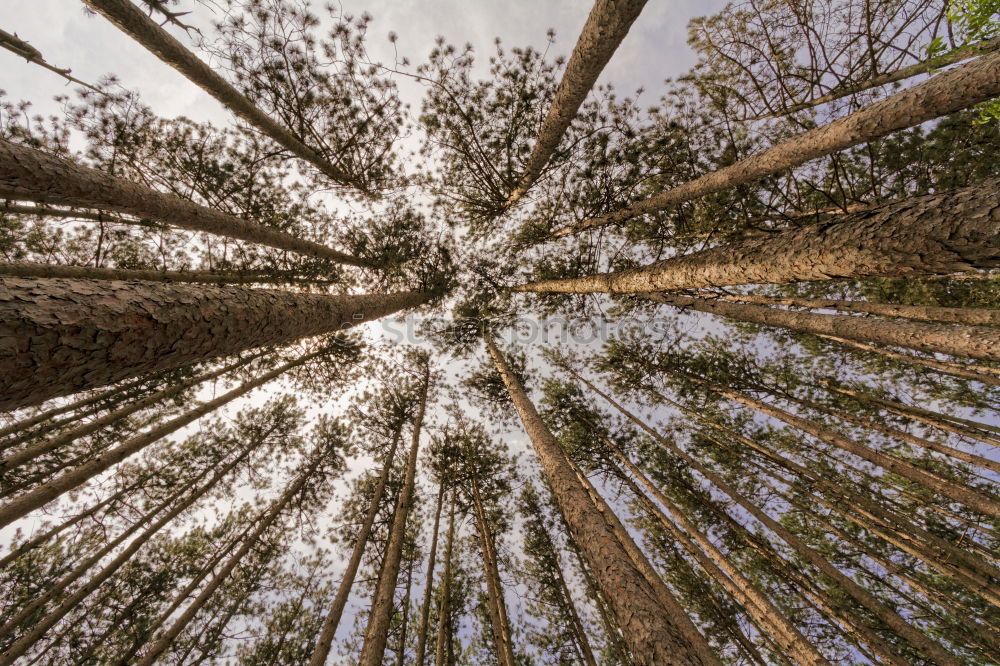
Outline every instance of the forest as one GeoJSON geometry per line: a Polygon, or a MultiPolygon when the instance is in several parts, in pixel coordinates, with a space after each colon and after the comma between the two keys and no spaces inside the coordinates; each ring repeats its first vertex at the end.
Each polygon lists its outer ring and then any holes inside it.
{"type": "MultiPolygon", "coordinates": [[[[458,42],[439,36],[428,53],[405,53],[407,21],[386,36],[373,13],[299,0],[61,0],[94,34],[59,35],[15,30],[16,2],[0,8],[0,640],[0,666],[178,664],[423,666],[998,665],[1000,652],[1000,0],[733,0],[685,23],[687,64],[653,88],[620,90],[621,71],[677,55],[647,35],[626,66],[621,59],[664,3],[630,0],[563,3],[583,29],[525,44],[458,42]],[[63,54],[116,48],[119,43],[151,55],[142,88],[171,73],[211,103],[219,123],[163,113],[125,76],[91,74],[63,54]],[[60,93],[43,104],[10,84],[16,66],[60,93]]],[[[506,10],[532,16],[532,3],[512,2],[506,10]]],[[[463,3],[470,16],[492,3],[463,3]]]]}

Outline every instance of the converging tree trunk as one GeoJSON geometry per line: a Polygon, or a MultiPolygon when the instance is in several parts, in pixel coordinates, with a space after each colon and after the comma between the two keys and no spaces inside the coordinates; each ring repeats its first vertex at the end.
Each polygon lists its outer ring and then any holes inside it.
{"type": "Polygon", "coordinates": [[[480,541],[492,628],[499,666],[515,666],[509,620],[507,614],[503,588],[500,580],[496,549],[483,504],[478,481],[473,475],[470,482],[474,516],[480,541]]]}
{"type": "MultiPolygon", "coordinates": [[[[434,570],[436,558],[440,521],[445,491],[445,485],[443,477],[440,482],[437,496],[431,543],[429,550],[424,592],[424,596],[421,606],[415,655],[415,666],[424,666],[431,604],[433,596],[434,570]]],[[[315,664],[310,666],[319,666],[315,664]]]]}
{"type": "Polygon", "coordinates": [[[975,105],[1000,95],[1000,52],[994,51],[950,70],[939,73],[930,79],[835,121],[783,141],[757,154],[604,216],[592,218],[556,231],[555,236],[562,236],[626,220],[634,216],[657,211],[673,205],[786,170],[812,160],[975,105]]]}
{"type": "Polygon", "coordinates": [[[37,149],[0,139],[0,198],[109,210],[159,222],[170,226],[224,236],[350,265],[365,266],[367,262],[326,246],[201,205],[175,195],[163,193],[47,153],[37,149]]]}
{"type": "Polygon", "coordinates": [[[196,286],[158,283],[15,278],[0,278],[0,411],[36,404],[47,399],[99,387],[148,372],[172,369],[253,348],[291,342],[299,338],[335,332],[421,304],[430,298],[428,294],[412,293],[338,296],[226,287],[196,286]]]}
{"type": "Polygon", "coordinates": [[[887,276],[903,277],[951,273],[978,268],[989,269],[1000,265],[1000,233],[997,222],[1000,216],[1000,179],[987,179],[975,185],[942,193],[914,197],[857,213],[849,214],[832,223],[819,223],[665,259],[643,267],[574,278],[547,280],[516,286],[513,291],[573,293],[630,293],[685,290],[712,287],[887,276]]]}
{"type": "Polygon", "coordinates": [[[381,666],[387,641],[402,551],[404,545],[407,521],[413,501],[416,468],[422,423],[424,418],[430,384],[430,361],[425,359],[424,363],[420,402],[412,428],[412,442],[408,456],[404,482],[396,505],[382,570],[373,601],[359,661],[360,666],[381,666]]]}
{"type": "Polygon", "coordinates": [[[596,0],[572,53],[517,186],[511,192],[504,206],[509,207],[518,201],[540,176],[581,105],[595,84],[600,74],[639,15],[647,0],[596,0]]]}
{"type": "Polygon", "coordinates": [[[142,270],[31,263],[0,263],[0,275],[19,277],[81,279],[168,282],[182,282],[212,284],[305,283],[314,282],[308,279],[287,277],[276,274],[268,274],[262,271],[250,272],[174,271],[142,270]]]}
{"type": "Polygon", "coordinates": [[[564,514],[572,536],[578,544],[622,626],[625,637],[637,662],[644,665],[671,663],[678,664],[719,664],[718,660],[675,600],[673,608],[665,608],[642,572],[633,564],[630,556],[593,504],[587,490],[579,481],[569,461],[535,409],[523,387],[492,340],[487,338],[487,348],[528,433],[557,502],[564,514]]]}
{"type": "Polygon", "coordinates": [[[352,186],[366,192],[364,188],[317,151],[305,145],[288,130],[265,114],[250,100],[144,13],[129,0],[83,0],[87,5],[102,15],[145,48],[207,92],[234,113],[298,157],[310,163],[337,183],[352,186]]]}
{"type": "Polygon", "coordinates": [[[453,552],[455,535],[456,492],[453,488],[449,511],[449,524],[446,540],[444,569],[439,591],[438,618],[435,648],[435,666],[445,666],[446,653],[449,649],[447,644],[450,640],[450,633],[448,629],[450,622],[451,610],[450,606],[453,569],[453,552]]]}

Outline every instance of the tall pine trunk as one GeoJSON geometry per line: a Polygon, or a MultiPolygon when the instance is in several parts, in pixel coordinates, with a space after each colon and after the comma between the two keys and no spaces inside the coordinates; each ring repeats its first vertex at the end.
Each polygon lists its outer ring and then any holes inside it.
{"type": "Polygon", "coordinates": [[[360,666],[381,666],[388,636],[401,557],[406,535],[406,525],[413,502],[417,458],[422,424],[425,413],[430,382],[430,361],[425,359],[424,363],[420,402],[413,425],[412,442],[408,456],[404,482],[399,495],[393,519],[382,572],[379,578],[366,630],[359,662],[360,666]]]}
{"type": "Polygon", "coordinates": [[[365,191],[363,187],[317,151],[307,146],[286,128],[269,117],[250,100],[144,13],[129,0],[83,0],[87,5],[102,15],[148,50],[207,92],[231,111],[296,156],[310,163],[337,183],[353,186],[365,191]]]}
{"type": "Polygon", "coordinates": [[[229,284],[293,283],[310,283],[312,280],[291,278],[276,274],[269,274],[262,271],[236,272],[133,270],[127,269],[32,263],[0,263],[0,275],[16,277],[87,279],[132,281],[132,280],[149,281],[198,283],[224,285],[229,284]]]}
{"type": "Polygon", "coordinates": [[[453,574],[453,554],[455,535],[456,492],[453,488],[449,511],[449,523],[446,540],[444,569],[440,586],[440,598],[438,606],[438,618],[435,648],[435,666],[445,666],[446,653],[451,653],[446,643],[450,643],[450,634],[449,630],[451,611],[450,607],[452,578],[453,574]]]}
{"type": "Polygon", "coordinates": [[[389,450],[383,460],[383,464],[371,502],[360,530],[357,535],[351,555],[331,607],[324,621],[310,660],[310,666],[321,666],[325,664],[342,615],[345,608],[380,506],[394,461],[401,434],[397,431],[393,437],[389,450]]]}
{"type": "Polygon", "coordinates": [[[0,198],[13,199],[68,206],[78,206],[113,211],[151,220],[174,227],[220,235],[277,248],[339,263],[358,266],[367,265],[363,260],[317,243],[204,206],[171,194],[163,193],[29,147],[0,139],[0,198]]]}
{"type": "Polygon", "coordinates": [[[555,234],[560,236],[623,221],[637,215],[654,212],[679,203],[778,173],[803,164],[809,161],[972,106],[1000,95],[1000,52],[995,51],[952,69],[940,73],[928,80],[830,123],[785,140],[770,148],[725,167],[604,216],[593,218],[564,228],[555,234]]]}
{"type": "Polygon", "coordinates": [[[639,15],[647,0],[596,0],[574,48],[560,82],[517,186],[510,193],[503,207],[508,207],[517,202],[539,177],[555,151],[562,137],[577,114],[579,108],[592,89],[600,74],[639,15]]]}
{"type": "Polygon", "coordinates": [[[512,648],[510,626],[507,614],[503,588],[501,583],[493,538],[482,501],[478,480],[474,476],[470,482],[474,516],[483,557],[484,577],[486,583],[492,628],[499,666],[514,666],[514,658],[512,648]]]}
{"type": "Polygon", "coordinates": [[[431,541],[428,557],[427,571],[425,581],[424,595],[420,612],[420,619],[417,632],[417,639],[415,655],[415,666],[424,666],[431,603],[433,596],[434,571],[435,565],[441,515],[445,490],[445,486],[443,478],[439,483],[431,541]]]}
{"type": "Polygon", "coordinates": [[[33,405],[48,399],[98,387],[146,373],[175,368],[263,346],[286,344],[298,339],[342,330],[426,302],[428,294],[409,293],[340,296],[225,287],[180,285],[161,283],[15,278],[0,278],[0,410],[33,405]]]}
{"type": "Polygon", "coordinates": [[[675,600],[672,608],[666,608],[648,580],[632,561],[631,557],[593,504],[587,489],[578,480],[571,464],[538,414],[523,388],[492,339],[486,339],[487,347],[538,455],[541,465],[557,503],[565,516],[572,537],[578,544],[622,626],[625,637],[637,662],[644,665],[671,663],[682,664],[719,664],[717,659],[675,600]]]}

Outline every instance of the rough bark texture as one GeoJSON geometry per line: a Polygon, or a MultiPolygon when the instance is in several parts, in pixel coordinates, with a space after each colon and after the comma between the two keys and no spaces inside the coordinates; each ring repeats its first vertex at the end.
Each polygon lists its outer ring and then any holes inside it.
{"type": "Polygon", "coordinates": [[[651,436],[673,454],[678,456],[741,506],[791,547],[804,559],[829,577],[849,595],[879,618],[900,635],[920,650],[933,657],[936,663],[957,666],[957,660],[936,643],[908,623],[894,611],[884,605],[865,589],[843,574],[818,553],[810,548],[754,504],[750,502],[720,477],[695,459],[584,378],[571,370],[574,375],[626,417],[651,436]]]}
{"type": "Polygon", "coordinates": [[[287,129],[262,112],[256,105],[144,13],[129,0],[84,0],[85,3],[162,60],[207,92],[234,113],[298,157],[310,163],[334,181],[366,191],[345,173],[316,151],[304,144],[287,129]]]}
{"type": "Polygon", "coordinates": [[[660,303],[680,308],[685,308],[763,325],[788,328],[800,332],[840,337],[846,339],[904,347],[926,352],[994,361],[1000,360],[1000,328],[872,319],[845,315],[830,315],[714,300],[699,299],[685,296],[649,293],[642,296],[660,303]]]}
{"type": "Polygon", "coordinates": [[[731,294],[697,293],[697,297],[709,299],[718,298],[723,300],[766,305],[773,305],[819,309],[836,310],[846,312],[870,314],[888,317],[896,317],[921,321],[953,323],[972,325],[1000,325],[1000,309],[971,308],[907,305],[834,299],[819,299],[788,297],[773,297],[750,294],[731,294]]]}
{"type": "Polygon", "coordinates": [[[354,548],[331,607],[323,623],[320,634],[310,660],[310,666],[321,666],[325,664],[342,615],[350,595],[351,590],[381,502],[399,443],[398,433],[393,438],[390,448],[385,457],[373,497],[361,528],[356,537],[354,548]]]}
{"type": "Polygon", "coordinates": [[[492,628],[499,666],[515,666],[512,648],[510,628],[493,538],[485,512],[477,481],[474,477],[471,482],[474,515],[483,558],[484,571],[492,628]]]}
{"type": "Polygon", "coordinates": [[[128,218],[124,218],[99,211],[87,211],[64,209],[42,206],[29,206],[6,203],[0,203],[0,214],[12,214],[63,219],[76,219],[130,225],[145,225],[152,224],[148,221],[128,218]]]}
{"type": "Polygon", "coordinates": [[[942,193],[916,197],[839,218],[838,222],[822,222],[756,239],[750,239],[660,261],[638,268],[574,278],[541,281],[515,287],[514,291],[580,293],[628,293],[683,290],[736,285],[767,284],[883,276],[915,276],[951,273],[979,268],[988,269],[1000,266],[1000,179],[993,178],[973,186],[942,193]]]}
{"type": "Polygon", "coordinates": [[[422,424],[426,409],[430,380],[430,366],[428,361],[424,368],[421,400],[413,423],[412,442],[408,455],[405,477],[397,502],[382,570],[374,597],[359,661],[359,666],[382,666],[392,613],[393,604],[406,530],[406,525],[413,502],[417,459],[422,424]]]}
{"type": "Polygon", "coordinates": [[[663,607],[648,581],[632,562],[630,556],[592,503],[586,488],[579,482],[572,467],[553,436],[539,416],[521,384],[511,370],[503,355],[491,340],[487,340],[487,348],[504,382],[536,451],[557,503],[564,515],[573,538],[579,546],[620,623],[626,640],[637,663],[650,666],[664,664],[719,664],[702,638],[701,645],[694,645],[688,633],[681,628],[691,622],[687,616],[674,617],[663,607]]]}
{"type": "Polygon", "coordinates": [[[337,296],[239,288],[136,282],[17,278],[0,278],[0,410],[9,410],[40,403],[47,399],[99,387],[148,372],[170,369],[258,347],[288,343],[300,338],[338,331],[425,302],[427,295],[414,293],[337,296]]]}
{"type": "Polygon", "coordinates": [[[452,575],[453,552],[455,535],[455,519],[456,505],[455,492],[453,489],[449,513],[449,524],[446,541],[445,554],[445,563],[440,591],[440,602],[438,608],[438,620],[435,649],[435,666],[444,666],[446,653],[448,649],[446,642],[449,637],[448,626],[450,619],[450,602],[452,575]]]}
{"type": "Polygon", "coordinates": [[[127,440],[116,446],[90,458],[82,464],[65,472],[30,491],[0,506],[0,528],[66,493],[158,440],[174,432],[225,404],[272,380],[285,372],[327,352],[325,350],[307,355],[279,367],[163,424],[127,440]]]}
{"type": "Polygon", "coordinates": [[[974,105],[1000,95],[1000,52],[995,51],[935,76],[930,79],[835,121],[786,140],[768,149],[733,164],[604,216],[589,219],[556,232],[556,237],[626,220],[631,217],[660,210],[669,206],[780,172],[818,158],[974,105]]]}
{"type": "MultiPolygon", "coordinates": [[[[443,480],[439,485],[439,490],[436,503],[435,515],[432,532],[432,538],[429,550],[428,561],[423,600],[420,613],[415,654],[415,666],[424,666],[431,604],[433,595],[434,572],[437,550],[441,514],[442,510],[445,491],[443,480]]],[[[310,666],[320,666],[314,664],[310,666]]]]}
{"type": "Polygon", "coordinates": [[[309,283],[308,279],[298,279],[260,272],[244,272],[182,271],[134,270],[125,269],[31,263],[0,263],[0,275],[20,277],[83,279],[96,279],[100,280],[182,282],[214,284],[294,283],[298,282],[309,283]]]}
{"type": "Polygon", "coordinates": [[[174,227],[217,234],[349,265],[364,266],[365,261],[326,246],[207,207],[171,194],[166,194],[54,156],[39,150],[0,139],[0,198],[4,198],[62,205],[105,209],[149,219],[174,227]]]}
{"type": "Polygon", "coordinates": [[[647,0],[596,0],[578,39],[547,114],[540,129],[533,148],[518,184],[510,194],[504,206],[514,205],[535,182],[557,148],[559,142],[606,65],[640,13],[647,0]]]}

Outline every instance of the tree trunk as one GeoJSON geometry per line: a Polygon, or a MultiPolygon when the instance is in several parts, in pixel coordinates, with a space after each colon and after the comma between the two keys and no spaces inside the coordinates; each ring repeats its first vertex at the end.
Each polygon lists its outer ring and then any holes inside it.
{"type": "Polygon", "coordinates": [[[452,575],[452,562],[455,532],[455,517],[456,503],[455,492],[453,488],[449,512],[449,525],[447,533],[445,553],[445,565],[441,587],[440,599],[438,609],[438,620],[435,651],[435,666],[445,666],[446,647],[446,639],[449,639],[447,628],[450,621],[450,603],[452,575]]]}
{"type": "Polygon", "coordinates": [[[407,580],[403,601],[401,607],[402,618],[397,645],[397,666],[404,666],[405,662],[405,654],[410,602],[413,567],[413,560],[409,561],[407,571],[407,580]]]}
{"type": "Polygon", "coordinates": [[[789,297],[775,297],[752,294],[719,294],[708,292],[695,294],[698,298],[707,299],[717,298],[729,302],[733,301],[763,305],[775,305],[819,309],[835,310],[856,313],[872,314],[887,317],[896,317],[921,321],[952,323],[970,325],[1000,325],[1000,309],[978,308],[963,308],[891,304],[866,301],[789,297]]]}
{"type": "Polygon", "coordinates": [[[355,542],[350,558],[332,605],[324,621],[310,660],[310,666],[321,666],[325,664],[342,615],[347,603],[362,558],[376,518],[393,464],[401,435],[397,431],[386,455],[369,508],[355,542]]]}
{"type": "Polygon", "coordinates": [[[8,203],[0,203],[0,214],[31,215],[29,216],[46,217],[60,219],[72,219],[85,220],[117,224],[147,226],[160,226],[148,220],[133,219],[110,215],[99,210],[76,210],[50,207],[46,206],[30,206],[8,203]]]}
{"type": "Polygon", "coordinates": [[[422,424],[425,413],[430,385],[430,365],[428,359],[424,363],[420,403],[413,423],[412,442],[408,456],[405,477],[396,506],[382,571],[378,583],[365,633],[364,641],[359,662],[359,666],[381,666],[387,641],[402,551],[406,534],[406,524],[413,501],[416,465],[422,424]]]}
{"type": "Polygon", "coordinates": [[[917,649],[934,658],[935,663],[957,666],[957,660],[936,643],[908,623],[894,611],[883,604],[869,592],[842,573],[825,559],[751,502],[721,478],[610,397],[570,368],[571,373],[669,451],[683,460],[720,490],[729,496],[771,531],[793,548],[798,555],[811,564],[836,583],[842,590],[872,613],[917,649]]]}
{"type": "Polygon", "coordinates": [[[750,239],[670,258],[642,267],[575,278],[546,280],[513,287],[515,291],[578,293],[632,293],[694,289],[737,285],[768,284],[884,276],[909,277],[995,267],[1000,263],[1000,233],[997,229],[997,212],[1000,207],[1000,180],[995,178],[949,192],[913,197],[858,213],[846,215],[836,223],[823,222],[769,235],[762,239],[750,239]]]}
{"type": "Polygon", "coordinates": [[[330,351],[321,350],[285,364],[161,425],[128,440],[87,460],[84,464],[65,472],[44,484],[9,501],[0,506],[0,527],[5,526],[77,487],[149,445],[193,422],[202,416],[243,395],[288,371],[330,351]]]}
{"type": "Polygon", "coordinates": [[[835,121],[785,140],[757,154],[604,216],[592,218],[556,231],[556,237],[626,220],[637,215],[654,212],[679,203],[778,173],[815,159],[975,105],[1000,95],[1000,52],[993,52],[955,68],[939,73],[930,79],[835,121]]]}
{"type": "MultiPolygon", "coordinates": [[[[556,577],[565,603],[565,609],[571,621],[571,627],[578,650],[583,661],[587,666],[598,666],[584,626],[572,597],[562,566],[557,566],[555,570],[556,577]]],[[[543,533],[548,541],[548,547],[553,553],[557,553],[556,546],[548,534],[543,533]]]]}
{"type": "Polygon", "coordinates": [[[487,348],[504,382],[536,451],[557,503],[564,515],[573,538],[580,547],[616,615],[623,624],[623,633],[636,661],[644,665],[672,663],[677,664],[719,664],[718,660],[675,600],[672,608],[665,607],[650,583],[634,563],[614,532],[593,504],[587,489],[578,479],[570,462],[538,414],[519,381],[492,340],[487,338],[487,348]]]}
{"type": "Polygon", "coordinates": [[[1000,360],[1000,328],[956,325],[864,318],[847,315],[832,315],[788,310],[763,306],[693,298],[685,296],[650,293],[641,295],[659,303],[767,326],[782,327],[799,332],[840,337],[847,339],[904,347],[926,352],[994,361],[1000,360]]]}
{"type": "Polygon", "coordinates": [[[517,186],[511,192],[503,207],[509,207],[518,201],[540,176],[572,121],[603,70],[645,5],[647,0],[596,0],[572,53],[517,186]]]}
{"type": "Polygon", "coordinates": [[[421,304],[430,298],[427,294],[412,293],[337,296],[239,288],[155,283],[50,279],[0,278],[0,411],[39,403],[48,399],[117,382],[140,374],[176,368],[258,347],[289,343],[300,338],[335,332],[421,304]]]}
{"type": "Polygon", "coordinates": [[[265,354],[261,352],[247,357],[217,370],[182,381],[109,413],[104,416],[86,423],[56,436],[36,443],[13,453],[4,458],[0,458],[0,475],[7,473],[25,463],[84,437],[141,410],[177,395],[197,385],[214,379],[245,366],[265,354]]]}
{"type": "Polygon", "coordinates": [[[618,459],[670,514],[680,527],[689,536],[684,536],[677,527],[642,491],[633,480],[622,472],[620,476],[640,501],[645,500],[654,517],[669,531],[674,535],[702,567],[705,572],[731,594],[757,622],[767,628],[782,650],[795,664],[811,664],[829,666],[829,662],[808,642],[795,625],[782,615],[761,590],[730,563],[728,559],[645,475],[609,438],[603,437],[605,443],[618,459]]]}
{"type": "Polygon", "coordinates": [[[8,32],[0,29],[0,47],[5,49],[23,58],[27,61],[50,71],[62,77],[69,83],[75,83],[100,94],[104,94],[100,89],[71,75],[71,69],[57,67],[47,62],[40,51],[27,42],[8,32]]]}
{"type": "Polygon", "coordinates": [[[341,184],[355,187],[368,194],[364,187],[318,152],[302,143],[294,134],[261,111],[256,105],[144,13],[129,0],[83,0],[87,5],[102,15],[144,47],[208,93],[238,116],[296,156],[310,163],[334,181],[341,184]]]}
{"type": "Polygon", "coordinates": [[[492,533],[489,527],[479,488],[478,480],[474,476],[470,482],[474,515],[482,553],[485,579],[493,634],[499,666],[515,666],[512,648],[510,627],[505,604],[504,593],[499,573],[492,533]]]}
{"type": "Polygon", "coordinates": [[[838,87],[825,94],[810,100],[792,105],[777,113],[768,114],[754,119],[759,120],[781,116],[808,109],[861,92],[893,83],[924,74],[930,74],[940,69],[998,49],[1000,45],[1000,38],[993,38],[953,49],[947,53],[918,62],[855,84],[838,87]]]}
{"type": "MultiPolygon", "coordinates": [[[[189,508],[209,491],[252,452],[256,446],[255,442],[246,447],[229,463],[218,469],[212,478],[148,528],[99,572],[60,603],[58,607],[46,614],[44,618],[33,624],[28,632],[22,636],[0,656],[0,666],[12,664],[21,656],[53,626],[114,574],[151,538],[173,519],[189,508]]],[[[172,501],[181,495],[211,468],[207,468],[203,473],[199,475],[179,493],[167,500],[172,501]]]]}
{"type": "Polygon", "coordinates": [[[1000,386],[1000,369],[987,366],[955,363],[901,353],[833,336],[819,335],[818,337],[836,342],[846,346],[881,355],[894,360],[921,366],[941,372],[995,386],[1000,386]]]}
{"type": "Polygon", "coordinates": [[[229,559],[190,605],[164,633],[159,639],[154,642],[137,662],[137,666],[151,666],[193,619],[213,594],[257,543],[262,535],[275,523],[285,508],[302,490],[309,479],[323,460],[322,450],[314,450],[311,456],[311,460],[304,471],[292,482],[279,499],[274,502],[256,522],[256,527],[246,538],[235,554],[229,559]]]}
{"type": "Polygon", "coordinates": [[[272,274],[268,275],[259,271],[247,273],[240,272],[180,271],[134,270],[111,268],[99,268],[80,266],[31,263],[0,263],[0,275],[17,277],[83,279],[106,280],[199,283],[224,285],[231,284],[290,283],[311,283],[311,280],[290,278],[272,274]]]}
{"type": "Polygon", "coordinates": [[[434,578],[434,571],[441,514],[445,489],[443,478],[439,483],[439,491],[437,496],[431,543],[429,552],[426,578],[425,582],[424,597],[421,605],[420,620],[418,627],[415,660],[415,666],[424,666],[426,647],[434,578]]]}
{"type": "Polygon", "coordinates": [[[363,260],[314,242],[201,205],[174,195],[157,191],[47,153],[39,150],[0,139],[0,198],[21,200],[59,205],[102,209],[153,220],[169,226],[220,235],[349,265],[367,266],[363,260]]]}

